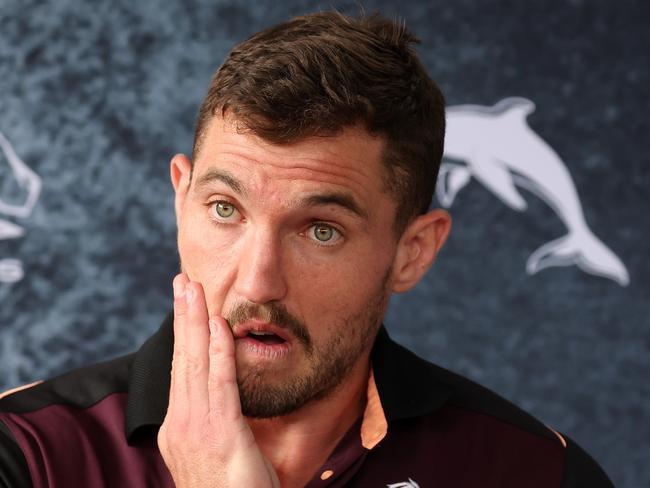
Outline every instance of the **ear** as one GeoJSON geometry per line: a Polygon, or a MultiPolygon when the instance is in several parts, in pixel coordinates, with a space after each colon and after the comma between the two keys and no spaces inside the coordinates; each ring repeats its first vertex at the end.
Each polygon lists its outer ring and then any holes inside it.
{"type": "Polygon", "coordinates": [[[177,154],[172,159],[170,163],[170,169],[171,181],[175,191],[175,203],[174,201],[177,223],[180,227],[180,218],[182,214],[182,210],[189,187],[191,176],[191,172],[192,168],[189,159],[184,154],[177,154]]]}
{"type": "Polygon", "coordinates": [[[439,251],[448,237],[451,227],[451,216],[445,211],[438,208],[414,219],[404,231],[398,243],[397,250],[393,264],[393,269],[391,283],[391,290],[396,293],[408,291],[421,279],[433,263],[439,251]]]}

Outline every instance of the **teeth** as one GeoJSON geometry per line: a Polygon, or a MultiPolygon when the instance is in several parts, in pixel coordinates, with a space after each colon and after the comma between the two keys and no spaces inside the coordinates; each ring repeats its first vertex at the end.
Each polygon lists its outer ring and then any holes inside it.
{"type": "Polygon", "coordinates": [[[260,336],[264,336],[275,335],[275,334],[271,332],[259,331],[252,330],[248,332],[252,335],[260,336]]]}

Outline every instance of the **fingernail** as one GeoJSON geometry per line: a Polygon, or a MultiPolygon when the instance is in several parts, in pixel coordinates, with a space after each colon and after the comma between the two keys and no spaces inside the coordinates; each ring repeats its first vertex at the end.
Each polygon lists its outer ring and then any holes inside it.
{"type": "Polygon", "coordinates": [[[182,298],[185,293],[185,284],[183,283],[178,279],[177,279],[173,281],[173,288],[174,296],[177,298],[182,298]]]}

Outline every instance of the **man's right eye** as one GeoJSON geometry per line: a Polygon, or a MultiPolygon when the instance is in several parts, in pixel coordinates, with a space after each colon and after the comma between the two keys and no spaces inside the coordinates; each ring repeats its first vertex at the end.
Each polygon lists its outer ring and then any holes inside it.
{"type": "Polygon", "coordinates": [[[234,205],[229,202],[220,200],[210,203],[209,212],[212,218],[218,221],[232,221],[234,216],[239,212],[234,205]]]}

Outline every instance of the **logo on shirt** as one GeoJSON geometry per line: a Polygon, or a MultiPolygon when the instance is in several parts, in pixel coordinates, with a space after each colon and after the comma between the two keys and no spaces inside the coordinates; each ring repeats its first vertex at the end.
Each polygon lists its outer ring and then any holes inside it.
{"type": "Polygon", "coordinates": [[[385,485],[389,488],[420,488],[418,484],[410,478],[409,477],[408,481],[401,482],[385,485]]]}
{"type": "Polygon", "coordinates": [[[529,276],[549,267],[575,265],[584,272],[610,279],[622,286],[629,284],[629,274],[623,262],[591,230],[586,221],[576,187],[568,169],[554,149],[529,127],[526,117],[535,110],[535,103],[524,98],[514,97],[502,100],[493,106],[463,105],[449,107],[447,111],[447,134],[445,139],[444,156],[446,162],[442,164],[436,192],[439,201],[445,207],[450,207],[461,189],[474,178],[514,211],[524,212],[528,204],[520,192],[521,187],[535,195],[550,207],[567,228],[567,234],[544,244],[531,254],[526,265],[526,271],[529,276]]]}

